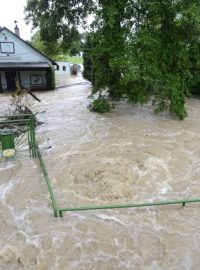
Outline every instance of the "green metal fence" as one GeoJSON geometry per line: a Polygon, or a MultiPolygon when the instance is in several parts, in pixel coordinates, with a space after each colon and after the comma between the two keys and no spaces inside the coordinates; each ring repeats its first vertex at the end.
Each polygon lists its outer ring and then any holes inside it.
{"type": "Polygon", "coordinates": [[[37,152],[38,150],[38,155],[37,155],[39,159],[40,165],[42,169],[45,180],[46,181],[50,196],[52,204],[53,211],[55,217],[62,217],[64,212],[86,211],[98,210],[115,209],[133,208],[148,207],[158,206],[171,205],[180,205],[184,206],[187,204],[192,203],[196,203],[200,202],[200,198],[192,199],[185,199],[179,200],[151,202],[137,203],[130,204],[110,205],[89,206],[76,207],[70,208],[71,207],[65,208],[59,208],[57,203],[55,197],[51,184],[48,174],[43,161],[42,156],[38,147],[37,152]]]}
{"type": "Polygon", "coordinates": [[[48,174],[43,161],[42,156],[40,152],[38,146],[37,149],[37,155],[39,160],[40,166],[42,170],[44,178],[46,182],[50,196],[53,210],[55,218],[56,217],[58,217],[59,209],[57,206],[57,203],[55,197],[48,174]]]}
{"type": "MultiPolygon", "coordinates": [[[[41,169],[43,173],[44,178],[46,182],[51,201],[53,212],[55,217],[63,217],[63,212],[86,211],[98,210],[115,209],[134,208],[147,207],[159,206],[172,205],[180,205],[184,206],[190,203],[200,203],[200,198],[163,201],[154,202],[134,203],[130,204],[110,205],[88,206],[75,207],[71,208],[70,207],[66,208],[59,208],[58,204],[55,197],[49,176],[42,158],[42,156],[36,140],[35,129],[35,122],[34,117],[31,113],[30,115],[24,114],[26,115],[18,115],[6,116],[0,117],[0,128],[5,125],[18,126],[22,126],[26,128],[26,132],[19,138],[11,132],[7,131],[6,135],[0,130],[0,150],[2,151],[11,148],[15,149],[23,144],[28,143],[29,155],[33,158],[38,158],[41,169]],[[27,136],[23,135],[27,133],[27,136]]],[[[6,156],[2,158],[0,161],[6,161],[6,156]]],[[[9,160],[11,158],[7,158],[9,160]]]]}
{"type": "Polygon", "coordinates": [[[22,158],[25,156],[29,156],[33,158],[37,157],[36,141],[35,128],[35,124],[34,115],[30,114],[19,114],[15,115],[1,116],[0,119],[0,162],[4,162],[12,160],[18,158],[22,158]]]}

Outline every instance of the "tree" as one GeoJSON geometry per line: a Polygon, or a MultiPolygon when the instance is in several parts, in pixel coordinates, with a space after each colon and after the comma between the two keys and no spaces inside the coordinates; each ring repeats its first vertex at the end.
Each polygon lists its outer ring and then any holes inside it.
{"type": "Polygon", "coordinates": [[[164,1],[159,1],[157,5],[151,3],[146,6],[148,13],[148,19],[146,23],[142,25],[140,32],[138,34],[138,39],[139,43],[135,43],[137,49],[143,47],[143,51],[139,58],[143,62],[150,67],[150,71],[144,72],[152,78],[155,92],[155,97],[153,102],[157,107],[156,111],[158,112],[166,109],[175,114],[182,119],[186,116],[186,111],[184,106],[185,102],[185,96],[188,96],[191,91],[189,83],[191,72],[191,62],[190,58],[192,39],[200,34],[197,30],[199,27],[199,20],[198,1],[175,1],[168,0],[164,1]],[[153,61],[148,61],[148,55],[153,56],[153,61]],[[141,39],[145,39],[147,46],[145,44],[141,44],[141,39]]]}
{"type": "Polygon", "coordinates": [[[84,20],[89,12],[93,9],[93,1],[89,0],[40,0],[28,0],[25,10],[26,14],[26,18],[27,22],[33,21],[33,28],[39,28],[40,32],[41,39],[49,44],[53,44],[59,42],[63,51],[68,51],[72,46],[73,42],[76,42],[79,38],[78,26],[80,22],[84,23],[84,20]]]}
{"type": "Polygon", "coordinates": [[[88,32],[85,41],[85,43],[83,47],[83,62],[84,64],[83,77],[93,83],[94,83],[93,68],[94,58],[93,60],[92,51],[95,46],[96,46],[95,42],[95,38],[89,33],[88,32]]]}
{"type": "Polygon", "coordinates": [[[57,55],[61,53],[61,47],[59,43],[53,43],[49,44],[49,43],[42,40],[39,31],[37,31],[32,37],[30,42],[32,46],[33,46],[40,51],[49,57],[53,59],[55,59],[57,55]]]}
{"type": "Polygon", "coordinates": [[[63,60],[63,57],[66,57],[66,55],[70,55],[71,56],[79,54],[82,49],[81,36],[81,34],[78,35],[77,40],[72,42],[70,46],[71,46],[70,49],[66,50],[64,50],[62,45],[61,44],[60,40],[54,43],[42,40],[41,36],[40,31],[37,31],[32,37],[30,43],[30,44],[43,53],[49,57],[53,59],[59,60],[63,60]]]}
{"type": "Polygon", "coordinates": [[[200,81],[198,71],[200,67],[200,15],[199,0],[150,0],[97,0],[28,0],[26,9],[28,21],[32,19],[34,28],[39,27],[42,40],[49,43],[55,43],[59,41],[63,50],[68,50],[78,37],[78,24],[84,24],[88,14],[95,13],[95,21],[92,26],[92,32],[86,43],[84,61],[86,65],[85,76],[93,82],[93,93],[107,89],[110,97],[117,99],[125,97],[132,102],[146,103],[153,97],[153,103],[156,107],[156,112],[167,110],[175,114],[181,119],[186,118],[185,99],[192,91],[198,92],[200,81]]]}
{"type": "MultiPolygon", "coordinates": [[[[87,40],[85,47],[85,53],[88,53],[88,58],[91,63],[92,60],[92,69],[93,75],[92,75],[94,87],[93,88],[93,92],[96,92],[107,87],[109,90],[109,94],[111,98],[120,98],[123,94],[123,85],[121,85],[121,79],[123,71],[123,59],[126,58],[124,37],[126,33],[126,28],[121,24],[124,20],[125,16],[125,8],[127,0],[122,0],[110,1],[101,0],[99,3],[99,8],[97,14],[97,19],[92,28],[96,30],[87,40]],[[87,47],[90,47],[89,43],[93,43],[91,50],[87,52],[87,47]]],[[[88,62],[86,54],[84,57],[84,63],[88,62]]],[[[89,76],[88,75],[84,73],[85,76],[89,76]]]]}
{"type": "Polygon", "coordinates": [[[102,88],[107,88],[111,97],[118,98],[127,96],[130,101],[143,103],[148,101],[153,96],[153,104],[156,105],[156,112],[167,110],[176,114],[181,120],[186,116],[185,103],[185,97],[188,96],[194,86],[190,81],[195,81],[199,84],[199,78],[194,71],[199,69],[200,11],[197,0],[186,1],[182,0],[169,0],[151,1],[141,0],[105,1],[99,1],[99,11],[94,29],[93,38],[96,42],[96,46],[90,50],[91,55],[87,54],[92,60],[92,75],[94,87],[94,91],[101,91],[102,88]]]}

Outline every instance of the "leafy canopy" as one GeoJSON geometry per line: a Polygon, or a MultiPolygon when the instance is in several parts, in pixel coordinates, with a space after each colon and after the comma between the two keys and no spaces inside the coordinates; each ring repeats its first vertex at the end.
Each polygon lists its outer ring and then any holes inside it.
{"type": "Polygon", "coordinates": [[[25,8],[26,16],[26,21],[28,22],[32,21],[34,28],[38,28],[40,31],[41,39],[49,44],[53,44],[59,42],[61,45],[63,50],[66,51],[70,49],[73,43],[79,39],[79,35],[78,26],[80,22],[84,23],[85,18],[92,9],[92,1],[88,0],[84,0],[80,1],[76,0],[28,0],[25,8]]]}
{"type": "Polygon", "coordinates": [[[126,97],[132,102],[146,103],[153,97],[153,104],[156,105],[156,112],[167,110],[175,114],[182,120],[187,114],[185,108],[185,98],[195,89],[199,89],[200,54],[200,9],[198,0],[165,0],[155,1],[137,0],[133,1],[129,0],[119,0],[113,1],[99,0],[99,7],[95,23],[93,25],[93,32],[89,34],[85,48],[85,71],[84,76],[93,82],[93,92],[101,91],[104,88],[108,88],[109,93],[112,98],[119,98],[126,97]]]}
{"type": "Polygon", "coordinates": [[[166,109],[175,114],[182,120],[187,114],[185,108],[185,98],[192,92],[198,92],[200,87],[200,11],[199,0],[109,0],[84,0],[80,1],[74,0],[28,0],[26,9],[28,21],[32,20],[34,27],[40,29],[41,40],[53,44],[59,41],[63,50],[68,50],[78,37],[78,26],[81,22],[83,28],[87,17],[90,13],[96,17],[86,41],[84,60],[85,66],[84,77],[93,82],[93,92],[99,92],[103,89],[107,89],[110,97],[117,99],[125,97],[130,101],[144,103],[152,99],[158,113],[166,109]]]}

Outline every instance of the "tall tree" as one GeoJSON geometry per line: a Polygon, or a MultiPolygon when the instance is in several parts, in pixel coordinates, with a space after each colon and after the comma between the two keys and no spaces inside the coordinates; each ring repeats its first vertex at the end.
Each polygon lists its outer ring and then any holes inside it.
{"type": "Polygon", "coordinates": [[[82,49],[81,34],[78,34],[77,39],[72,42],[69,49],[68,48],[67,50],[65,45],[65,50],[63,47],[60,40],[59,40],[56,42],[51,42],[42,40],[41,36],[40,31],[37,31],[32,37],[30,41],[29,42],[36,48],[52,59],[61,60],[63,56],[65,57],[68,55],[73,56],[79,54],[82,49]]]}
{"type": "Polygon", "coordinates": [[[39,50],[43,53],[49,57],[53,59],[55,59],[58,54],[62,53],[61,47],[59,42],[55,43],[50,43],[46,42],[41,39],[40,33],[38,30],[32,37],[30,42],[35,48],[39,50]]]}
{"type": "Polygon", "coordinates": [[[98,16],[98,28],[96,23],[96,28],[93,34],[93,39],[96,43],[96,46],[90,50],[93,61],[92,65],[94,90],[97,91],[107,87],[112,97],[121,97],[126,94],[130,101],[143,103],[148,101],[153,94],[153,103],[156,107],[157,112],[168,110],[182,119],[186,116],[185,103],[185,97],[188,96],[192,89],[191,77],[194,81],[195,74],[190,67],[199,66],[200,15],[199,0],[171,0],[149,1],[143,0],[103,1],[99,1],[100,8],[100,12],[98,16]]]}
{"type": "Polygon", "coordinates": [[[51,43],[55,43],[59,41],[64,51],[69,50],[75,41],[79,40],[78,26],[80,22],[84,23],[87,15],[93,8],[93,1],[89,0],[27,0],[27,4],[25,9],[27,22],[32,21],[34,28],[38,28],[40,31],[41,39],[46,42],[51,43]]]}
{"type": "Polygon", "coordinates": [[[93,51],[93,55],[94,63],[93,61],[94,79],[94,91],[97,91],[107,87],[109,88],[109,93],[110,97],[115,98],[120,98],[123,94],[123,87],[121,84],[121,79],[123,71],[123,61],[126,56],[125,49],[125,42],[126,28],[121,24],[124,22],[125,14],[125,9],[127,0],[119,0],[113,1],[99,0],[99,7],[97,15],[97,19],[93,26],[94,29],[98,29],[93,36],[92,40],[94,44],[93,51]]]}
{"type": "Polygon", "coordinates": [[[26,9],[27,15],[27,20],[32,20],[34,28],[39,26],[42,40],[53,43],[59,40],[63,49],[68,49],[78,36],[78,25],[85,22],[88,14],[95,13],[95,21],[88,42],[92,43],[94,47],[86,44],[87,55],[85,59],[89,68],[86,77],[90,77],[93,83],[93,91],[100,91],[106,88],[112,98],[119,98],[126,96],[130,101],[143,103],[149,101],[153,97],[153,103],[156,107],[157,112],[168,110],[182,119],[186,116],[185,103],[185,98],[191,91],[199,88],[200,79],[198,73],[200,66],[200,13],[199,0],[128,0],[50,0],[28,0],[26,9]]]}

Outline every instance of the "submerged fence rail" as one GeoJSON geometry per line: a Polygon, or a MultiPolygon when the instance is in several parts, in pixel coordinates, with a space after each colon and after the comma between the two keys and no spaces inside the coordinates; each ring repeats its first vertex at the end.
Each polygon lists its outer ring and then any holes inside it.
{"type": "Polygon", "coordinates": [[[157,206],[181,204],[185,207],[186,203],[196,203],[200,202],[200,199],[187,199],[185,200],[179,200],[169,201],[151,202],[139,203],[131,204],[113,205],[92,206],[83,207],[71,208],[63,208],[59,209],[59,216],[62,217],[62,213],[65,212],[84,211],[97,210],[110,209],[114,209],[131,208],[148,207],[153,206],[157,206]]]}
{"type": "Polygon", "coordinates": [[[53,192],[53,191],[49,177],[43,161],[42,156],[40,152],[38,146],[37,148],[37,156],[39,160],[40,165],[43,173],[44,178],[47,184],[48,189],[50,196],[52,204],[52,206],[55,218],[56,217],[58,217],[58,210],[59,210],[57,206],[57,204],[54,193],[53,192]]]}
{"type": "Polygon", "coordinates": [[[55,198],[49,177],[43,161],[42,157],[38,147],[37,149],[38,157],[42,171],[47,184],[50,196],[52,202],[52,206],[55,218],[56,217],[63,217],[63,212],[87,211],[98,210],[118,209],[131,208],[150,207],[157,206],[172,205],[176,205],[180,204],[183,206],[190,203],[200,203],[200,198],[187,199],[173,200],[162,201],[152,202],[135,203],[131,204],[108,205],[90,206],[73,207],[65,208],[59,208],[55,198]]]}
{"type": "Polygon", "coordinates": [[[47,184],[52,204],[53,211],[55,217],[63,217],[63,212],[87,211],[115,209],[135,208],[148,207],[159,206],[172,205],[176,205],[180,204],[183,206],[190,203],[200,203],[200,198],[187,199],[173,200],[149,202],[137,203],[129,204],[109,205],[89,206],[74,207],[64,208],[59,208],[55,198],[49,177],[43,161],[42,156],[40,152],[38,146],[37,148],[37,156],[39,160],[41,168],[43,172],[44,177],[47,184]]]}

